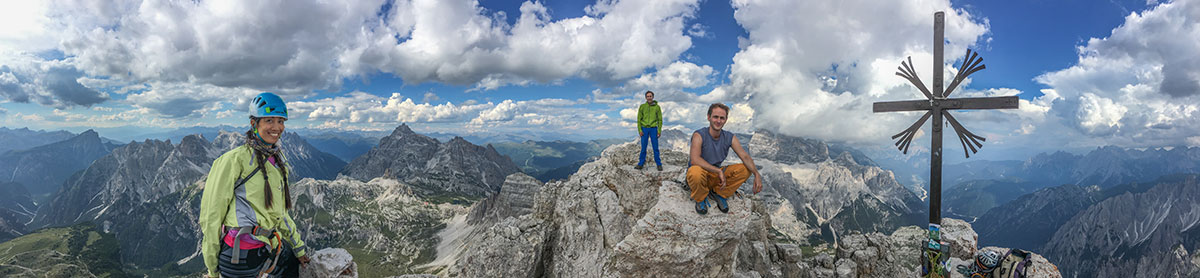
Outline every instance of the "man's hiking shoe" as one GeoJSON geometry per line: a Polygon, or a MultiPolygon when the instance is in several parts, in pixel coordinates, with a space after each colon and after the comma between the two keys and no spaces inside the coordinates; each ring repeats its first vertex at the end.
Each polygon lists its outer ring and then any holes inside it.
{"type": "Polygon", "coordinates": [[[710,191],[710,193],[708,197],[713,199],[716,201],[718,209],[722,212],[724,213],[728,213],[729,208],[725,198],[714,192],[710,191]]]}
{"type": "Polygon", "coordinates": [[[639,170],[643,169],[643,165],[639,164],[640,165],[636,165],[634,168],[638,170],[639,170]]]}
{"type": "Polygon", "coordinates": [[[662,165],[657,165],[657,171],[662,171],[663,169],[662,165]]]}
{"type": "Polygon", "coordinates": [[[704,201],[696,202],[696,212],[701,215],[703,215],[707,214],[707,206],[708,208],[707,200],[702,200],[704,201]]]}

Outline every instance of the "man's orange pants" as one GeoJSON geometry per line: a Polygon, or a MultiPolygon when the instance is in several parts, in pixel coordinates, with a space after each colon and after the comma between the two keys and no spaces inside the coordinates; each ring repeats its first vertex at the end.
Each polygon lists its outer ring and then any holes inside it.
{"type": "Polygon", "coordinates": [[[725,198],[733,196],[737,189],[749,178],[751,174],[745,166],[739,163],[722,167],[727,182],[722,187],[720,177],[715,173],[710,172],[699,166],[694,165],[687,169],[686,180],[691,190],[691,198],[697,202],[703,201],[707,196],[710,190],[725,198]]]}

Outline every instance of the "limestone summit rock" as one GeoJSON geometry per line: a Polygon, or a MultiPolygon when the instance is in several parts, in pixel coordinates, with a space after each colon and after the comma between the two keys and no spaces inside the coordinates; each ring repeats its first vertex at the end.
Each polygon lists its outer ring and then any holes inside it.
{"type": "Polygon", "coordinates": [[[301,269],[300,274],[300,278],[358,278],[357,265],[354,263],[352,255],[344,249],[338,248],[326,248],[309,254],[310,262],[307,267],[301,269]]]}
{"type": "Polygon", "coordinates": [[[445,275],[452,277],[728,277],[736,275],[779,277],[786,257],[781,250],[789,250],[794,265],[799,253],[794,247],[778,247],[768,237],[769,220],[757,196],[747,194],[729,199],[730,213],[726,214],[714,209],[707,215],[698,215],[684,185],[686,154],[673,151],[663,152],[664,171],[634,169],[638,148],[632,143],[608,147],[597,160],[586,164],[568,180],[547,183],[537,195],[531,214],[508,218],[484,229],[465,242],[466,249],[449,268],[445,275]]]}
{"type": "MultiPolygon", "coordinates": [[[[635,143],[610,146],[598,159],[583,165],[569,180],[550,182],[540,187],[527,214],[508,215],[501,219],[485,219],[458,229],[457,247],[455,252],[443,252],[440,247],[436,261],[447,262],[444,271],[434,273],[448,277],[914,277],[919,270],[917,255],[925,234],[924,227],[904,226],[891,233],[855,233],[844,236],[834,248],[805,255],[805,242],[788,243],[776,229],[762,197],[750,193],[750,180],[742,187],[741,194],[730,199],[728,215],[712,208],[707,215],[697,215],[684,183],[686,156],[681,151],[663,151],[664,171],[633,169],[638,149],[635,143]]],[[[965,263],[976,251],[977,235],[965,221],[946,218],[943,228],[952,248],[952,263],[965,263]]],[[[1031,272],[1036,277],[1061,277],[1054,266],[1036,254],[1031,272]]],[[[505,186],[527,178],[511,175],[505,186]]],[[[448,242],[446,235],[455,233],[443,232],[443,242],[448,242]]]]}

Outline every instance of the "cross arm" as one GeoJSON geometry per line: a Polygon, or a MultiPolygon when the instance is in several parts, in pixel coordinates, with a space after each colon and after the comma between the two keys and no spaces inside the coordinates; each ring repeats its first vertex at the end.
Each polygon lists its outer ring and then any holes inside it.
{"type": "Polygon", "coordinates": [[[1004,97],[965,98],[946,99],[935,101],[940,102],[940,106],[944,109],[1015,109],[1019,108],[1019,98],[1016,96],[1008,96],[1004,97]]]}
{"type": "Polygon", "coordinates": [[[873,103],[873,113],[887,112],[912,111],[931,110],[932,108],[931,101],[927,100],[912,100],[908,101],[901,101],[879,102],[873,103]]]}

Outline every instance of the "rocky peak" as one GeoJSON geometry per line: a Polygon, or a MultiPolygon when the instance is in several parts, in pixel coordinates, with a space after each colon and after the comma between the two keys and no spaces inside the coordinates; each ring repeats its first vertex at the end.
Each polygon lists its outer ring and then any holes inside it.
{"type": "MultiPolygon", "coordinates": [[[[722,213],[714,208],[706,215],[697,215],[684,183],[686,156],[682,152],[667,150],[663,152],[664,172],[633,169],[638,149],[634,143],[611,146],[596,160],[585,164],[568,180],[551,182],[542,187],[529,214],[481,223],[456,252],[439,252],[438,261],[452,262],[443,275],[454,277],[831,277],[902,277],[914,277],[917,249],[924,234],[923,229],[913,226],[903,228],[889,236],[878,233],[849,235],[834,252],[805,258],[797,244],[783,242],[772,230],[778,230],[762,196],[744,193],[729,200],[730,213],[722,213]]],[[[951,253],[964,257],[974,254],[976,236],[964,221],[948,220],[946,238],[962,248],[951,253]]],[[[1051,264],[1035,258],[1035,277],[1058,277],[1051,264]]]]}
{"type": "Polygon", "coordinates": [[[402,123],[401,125],[394,129],[390,136],[395,136],[400,137],[412,135],[420,135],[416,133],[405,123],[402,123]]]}
{"type": "Polygon", "coordinates": [[[235,148],[245,143],[245,137],[244,133],[238,132],[233,132],[221,130],[218,135],[212,143],[220,150],[225,151],[235,148]]]}
{"type": "Polygon", "coordinates": [[[99,135],[97,132],[92,129],[89,129],[79,134],[77,137],[82,138],[86,138],[99,140],[99,135]]]}
{"type": "Polygon", "coordinates": [[[390,135],[381,139],[380,144],[363,155],[355,159],[342,170],[342,174],[361,180],[368,180],[385,175],[402,180],[432,194],[443,194],[447,192],[482,197],[498,192],[507,175],[520,171],[508,157],[499,154],[494,148],[475,145],[460,137],[453,138],[448,143],[441,143],[433,138],[415,133],[405,125],[401,125],[390,135]]]}
{"type": "Polygon", "coordinates": [[[188,135],[182,138],[175,151],[189,157],[197,157],[206,158],[212,155],[213,144],[208,141],[200,134],[191,134],[193,135],[188,135]]]}

